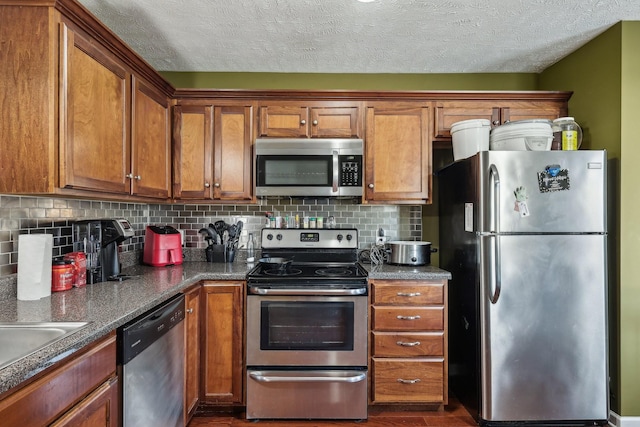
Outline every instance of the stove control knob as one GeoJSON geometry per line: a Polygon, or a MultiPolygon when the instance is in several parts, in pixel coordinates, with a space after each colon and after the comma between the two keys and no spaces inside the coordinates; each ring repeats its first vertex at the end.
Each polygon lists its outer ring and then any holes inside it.
{"type": "Polygon", "coordinates": [[[346,239],[347,237],[347,241],[351,241],[353,237],[351,234],[347,234],[346,239]]]}
{"type": "Polygon", "coordinates": [[[273,235],[269,233],[270,234],[266,234],[268,235],[266,236],[268,240],[272,240],[273,239],[273,235]]]}
{"type": "Polygon", "coordinates": [[[340,243],[343,239],[343,235],[342,234],[339,234],[337,235],[337,239],[340,243]]]}
{"type": "Polygon", "coordinates": [[[283,237],[282,234],[277,234],[276,238],[278,239],[276,240],[280,240],[278,241],[282,240],[283,237]]]}

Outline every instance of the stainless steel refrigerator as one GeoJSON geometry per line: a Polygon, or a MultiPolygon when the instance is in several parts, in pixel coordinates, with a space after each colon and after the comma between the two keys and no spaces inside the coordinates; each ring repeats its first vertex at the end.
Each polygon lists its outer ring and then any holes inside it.
{"type": "Polygon", "coordinates": [[[440,223],[440,267],[453,273],[449,288],[449,382],[451,389],[481,425],[500,425],[520,422],[545,425],[584,425],[605,424],[608,417],[607,254],[607,151],[583,151],[486,151],[448,166],[438,172],[440,223]]]}

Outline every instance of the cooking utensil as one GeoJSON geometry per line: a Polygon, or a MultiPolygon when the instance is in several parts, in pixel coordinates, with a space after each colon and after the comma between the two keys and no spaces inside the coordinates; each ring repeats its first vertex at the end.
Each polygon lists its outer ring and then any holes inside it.
{"type": "Polygon", "coordinates": [[[432,252],[437,252],[437,249],[431,249],[431,242],[417,241],[393,241],[387,243],[390,250],[388,263],[402,265],[424,265],[430,263],[430,257],[432,252]]]}
{"type": "Polygon", "coordinates": [[[223,221],[219,220],[212,224],[209,224],[215,231],[219,237],[219,238],[221,245],[223,242],[224,232],[228,229],[228,225],[223,221]]]}

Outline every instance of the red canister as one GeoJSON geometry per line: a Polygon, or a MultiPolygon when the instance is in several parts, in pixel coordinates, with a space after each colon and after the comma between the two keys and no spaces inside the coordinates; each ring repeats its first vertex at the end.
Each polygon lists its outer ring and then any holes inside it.
{"type": "Polygon", "coordinates": [[[64,259],[72,262],[73,270],[73,274],[72,287],[81,287],[86,285],[86,254],[83,252],[72,252],[64,255],[64,259]]]}
{"type": "Polygon", "coordinates": [[[71,261],[65,260],[54,260],[52,266],[52,277],[51,288],[52,292],[64,291],[72,288],[73,280],[73,267],[71,261]]]}

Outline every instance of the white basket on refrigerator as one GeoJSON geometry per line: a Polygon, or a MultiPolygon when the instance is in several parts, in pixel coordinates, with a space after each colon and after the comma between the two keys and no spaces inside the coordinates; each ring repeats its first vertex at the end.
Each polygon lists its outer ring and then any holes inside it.
{"type": "Polygon", "coordinates": [[[454,160],[459,160],[470,157],[480,151],[487,151],[489,147],[490,121],[486,119],[473,119],[456,122],[452,124],[451,129],[452,143],[454,160]]]}
{"type": "Polygon", "coordinates": [[[551,126],[551,122],[547,120],[523,120],[506,123],[491,130],[489,145],[491,150],[522,151],[543,151],[550,150],[553,139],[553,132],[551,126]]]}

